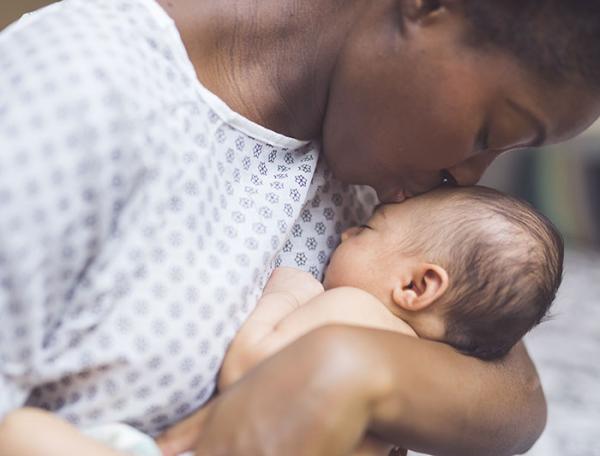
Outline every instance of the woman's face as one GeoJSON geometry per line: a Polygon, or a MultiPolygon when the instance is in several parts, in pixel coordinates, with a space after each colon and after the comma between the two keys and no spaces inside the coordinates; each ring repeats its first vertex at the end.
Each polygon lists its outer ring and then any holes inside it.
{"type": "Polygon", "coordinates": [[[442,8],[423,14],[411,7],[413,1],[369,1],[341,53],[333,78],[323,132],[324,152],[335,175],[344,182],[370,185],[376,189],[382,202],[393,202],[424,192],[439,185],[442,171],[447,170],[460,185],[476,184],[487,167],[499,154],[508,150],[557,142],[576,135],[592,123],[599,114],[599,98],[583,88],[551,86],[542,82],[526,70],[510,55],[490,49],[477,49],[465,44],[463,38],[467,27],[459,13],[442,8]]]}

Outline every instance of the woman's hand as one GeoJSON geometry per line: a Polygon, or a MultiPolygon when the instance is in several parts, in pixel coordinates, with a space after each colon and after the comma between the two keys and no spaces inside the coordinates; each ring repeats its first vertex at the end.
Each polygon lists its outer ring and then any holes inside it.
{"type": "Polygon", "coordinates": [[[170,429],[157,440],[165,455],[169,456],[195,449],[198,455],[267,455],[348,456],[361,442],[369,420],[370,407],[384,382],[370,363],[370,358],[346,337],[341,337],[342,328],[328,327],[313,332],[265,361],[203,409],[170,429]]]}
{"type": "Polygon", "coordinates": [[[362,440],[362,443],[348,456],[406,456],[407,451],[396,448],[392,445],[378,438],[368,435],[362,440]]]}

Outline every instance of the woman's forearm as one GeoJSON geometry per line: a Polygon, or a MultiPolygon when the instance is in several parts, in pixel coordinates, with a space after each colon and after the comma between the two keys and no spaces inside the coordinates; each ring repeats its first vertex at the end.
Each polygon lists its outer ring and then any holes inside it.
{"type": "Polygon", "coordinates": [[[386,332],[348,328],[347,340],[359,345],[362,353],[372,353],[369,363],[372,367],[374,358],[387,378],[384,388],[377,393],[371,415],[371,431],[397,444],[430,454],[443,455],[489,455],[498,456],[524,453],[536,441],[544,428],[546,417],[545,399],[535,368],[522,344],[516,347],[505,360],[491,363],[464,356],[444,345],[386,332]]]}
{"type": "Polygon", "coordinates": [[[200,454],[268,454],[341,456],[349,454],[361,441],[367,430],[375,436],[402,446],[421,450],[429,454],[493,456],[511,455],[526,450],[539,436],[545,421],[545,404],[534,368],[522,346],[501,363],[489,364],[461,356],[445,346],[394,333],[346,326],[328,326],[313,331],[261,363],[207,407],[168,431],[160,440],[162,448],[173,454],[194,449],[200,454]]]}

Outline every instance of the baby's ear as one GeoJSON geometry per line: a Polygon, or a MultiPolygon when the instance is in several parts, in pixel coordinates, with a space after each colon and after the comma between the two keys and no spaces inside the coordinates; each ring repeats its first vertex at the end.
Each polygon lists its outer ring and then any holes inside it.
{"type": "Polygon", "coordinates": [[[449,284],[449,280],[448,275],[445,269],[438,265],[427,263],[421,263],[412,267],[410,273],[402,280],[400,280],[394,289],[392,297],[395,304],[406,311],[415,312],[421,311],[427,308],[440,298],[447,291],[449,284]]]}

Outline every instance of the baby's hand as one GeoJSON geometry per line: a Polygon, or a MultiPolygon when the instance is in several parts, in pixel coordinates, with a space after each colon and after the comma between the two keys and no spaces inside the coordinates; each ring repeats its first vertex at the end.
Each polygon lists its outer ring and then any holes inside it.
{"type": "Polygon", "coordinates": [[[276,327],[282,320],[304,304],[324,292],[323,285],[310,274],[293,268],[277,268],[273,272],[255,309],[241,328],[227,351],[219,376],[218,385],[220,391],[239,379],[246,372],[267,357],[273,354],[273,348],[261,343],[267,336],[271,335],[276,327]]]}
{"type": "Polygon", "coordinates": [[[324,292],[323,285],[311,274],[297,269],[285,267],[281,267],[274,270],[263,291],[263,297],[272,293],[279,293],[286,294],[292,297],[296,303],[296,307],[300,306],[315,297],[324,292]]]}

